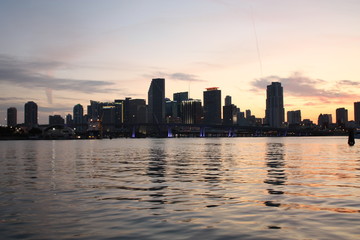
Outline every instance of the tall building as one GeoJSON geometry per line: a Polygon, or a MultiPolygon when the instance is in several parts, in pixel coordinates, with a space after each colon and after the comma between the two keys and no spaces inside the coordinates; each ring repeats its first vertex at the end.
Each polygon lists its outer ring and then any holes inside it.
{"type": "Polygon", "coordinates": [[[157,79],[152,79],[152,81],[148,91],[148,105],[149,123],[156,124],[163,123],[165,119],[165,79],[161,78],[155,78],[157,79]]]}
{"type": "Polygon", "coordinates": [[[13,127],[17,125],[17,109],[15,107],[11,107],[7,109],[7,126],[9,127],[13,127]]]}
{"type": "Polygon", "coordinates": [[[232,100],[231,96],[228,96],[228,94],[225,98],[225,106],[228,106],[232,104],[232,100]]]}
{"type": "Polygon", "coordinates": [[[266,112],[265,113],[265,124],[269,125],[271,127],[281,127],[284,121],[284,114],[283,93],[283,87],[282,87],[280,82],[272,82],[270,86],[269,84],[267,87],[266,112]]]}
{"type": "Polygon", "coordinates": [[[216,125],[220,125],[221,123],[221,91],[220,89],[219,91],[217,87],[211,87],[213,88],[208,88],[206,89],[208,90],[203,92],[204,106],[204,122],[207,124],[216,125]]]}
{"type": "Polygon", "coordinates": [[[223,125],[232,125],[237,124],[238,121],[237,118],[239,110],[236,106],[237,105],[232,104],[231,97],[232,96],[226,96],[225,99],[225,106],[223,106],[223,125]]]}
{"type": "Polygon", "coordinates": [[[348,110],[344,108],[340,108],[336,109],[336,123],[338,126],[342,126],[344,127],[346,123],[347,125],[348,119],[348,110]]]}
{"type": "Polygon", "coordinates": [[[75,127],[77,131],[84,131],[84,117],[83,106],[80,104],[78,104],[74,106],[73,111],[73,123],[74,129],[75,127]]]}
{"type": "Polygon", "coordinates": [[[129,100],[126,111],[127,111],[128,117],[127,117],[129,125],[130,124],[136,124],[145,123],[147,122],[146,111],[146,100],[144,99],[129,99],[129,100]]]}
{"type": "Polygon", "coordinates": [[[318,125],[322,128],[324,129],[329,128],[332,123],[332,115],[330,114],[320,114],[318,118],[318,125]]]}
{"type": "Polygon", "coordinates": [[[183,100],[181,103],[181,110],[183,114],[182,122],[185,124],[197,124],[201,123],[202,117],[202,111],[201,100],[195,100],[189,99],[191,100],[183,100]]]}
{"type": "Polygon", "coordinates": [[[176,101],[177,103],[177,116],[181,118],[182,118],[182,101],[184,101],[189,99],[188,92],[177,92],[179,93],[174,93],[173,96],[173,101],[176,101]]]}
{"type": "Polygon", "coordinates": [[[357,124],[360,125],[360,102],[354,102],[354,119],[357,124]]]}
{"type": "Polygon", "coordinates": [[[36,103],[32,101],[30,101],[26,103],[24,107],[25,108],[24,115],[24,119],[25,125],[29,127],[33,127],[38,125],[38,107],[36,103]]]}
{"type": "Polygon", "coordinates": [[[295,110],[297,111],[288,111],[287,114],[287,121],[289,125],[296,125],[300,124],[302,120],[301,119],[301,111],[299,110],[295,110]]]}

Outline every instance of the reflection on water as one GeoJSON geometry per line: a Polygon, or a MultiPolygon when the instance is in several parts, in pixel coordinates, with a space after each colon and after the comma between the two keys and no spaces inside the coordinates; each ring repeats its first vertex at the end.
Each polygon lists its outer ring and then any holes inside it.
{"type": "Polygon", "coordinates": [[[184,239],[204,238],[213,239],[357,239],[359,235],[360,207],[358,199],[360,194],[360,144],[349,148],[346,138],[199,138],[195,139],[125,139],[93,141],[12,141],[0,143],[0,234],[1,238],[42,239],[184,239]]]}

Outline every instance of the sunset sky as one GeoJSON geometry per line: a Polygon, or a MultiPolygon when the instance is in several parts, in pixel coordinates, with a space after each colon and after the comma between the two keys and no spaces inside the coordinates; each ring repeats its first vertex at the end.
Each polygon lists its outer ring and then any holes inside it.
{"type": "Polygon", "coordinates": [[[360,1],[356,0],[185,0],[51,0],[28,0],[24,1],[0,0],[0,124],[6,124],[6,108],[16,107],[18,111],[18,123],[23,122],[24,103],[35,100],[39,107],[39,124],[48,124],[48,115],[72,113],[73,106],[79,103],[86,107],[90,100],[111,101],[127,97],[147,99],[147,93],[152,77],[162,77],[166,79],[166,96],[172,98],[173,92],[190,91],[190,97],[202,100],[203,92],[207,87],[220,87],[223,99],[228,94],[242,112],[249,108],[256,117],[263,118],[265,113],[266,85],[273,81],[280,81],[284,88],[285,111],[301,109],[303,118],[309,118],[316,122],[319,113],[335,114],[336,108],[343,107],[349,109],[349,120],[354,120],[353,103],[360,100],[360,1]]]}

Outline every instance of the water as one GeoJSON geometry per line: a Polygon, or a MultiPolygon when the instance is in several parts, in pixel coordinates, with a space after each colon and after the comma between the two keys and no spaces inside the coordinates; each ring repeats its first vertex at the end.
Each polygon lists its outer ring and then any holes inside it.
{"type": "Polygon", "coordinates": [[[360,239],[360,143],[350,148],[345,137],[311,137],[289,138],[200,138],[166,139],[136,139],[45,141],[0,141],[0,235],[2,239],[360,239]]]}

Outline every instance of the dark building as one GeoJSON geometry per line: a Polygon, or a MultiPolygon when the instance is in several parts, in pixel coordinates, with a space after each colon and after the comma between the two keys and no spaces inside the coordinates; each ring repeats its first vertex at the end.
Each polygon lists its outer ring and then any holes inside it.
{"type": "Polygon", "coordinates": [[[84,117],[83,106],[80,104],[78,104],[74,106],[73,111],[73,126],[77,131],[81,132],[86,130],[84,126],[84,117]]]}
{"type": "Polygon", "coordinates": [[[127,104],[128,123],[131,124],[136,124],[145,123],[147,122],[146,111],[146,100],[144,99],[129,99],[128,106],[127,104]]]}
{"type": "Polygon", "coordinates": [[[114,101],[115,113],[115,128],[120,128],[124,122],[124,109],[125,101],[123,100],[116,100],[114,101]]]}
{"type": "Polygon", "coordinates": [[[182,118],[182,104],[181,106],[182,101],[188,100],[189,99],[188,92],[177,92],[179,93],[174,93],[173,96],[173,101],[176,101],[177,103],[177,117],[182,118]]]}
{"type": "Polygon", "coordinates": [[[232,104],[231,100],[231,96],[226,96],[225,99],[225,106],[223,106],[223,125],[232,125],[237,124],[237,117],[239,110],[236,106],[237,105],[232,104]]]}
{"type": "Polygon", "coordinates": [[[336,122],[337,126],[340,126],[345,127],[345,126],[348,122],[348,110],[344,108],[340,108],[336,109],[336,122]]]}
{"type": "Polygon", "coordinates": [[[25,125],[29,127],[34,127],[38,125],[38,107],[36,103],[32,101],[30,101],[25,104],[24,119],[25,125]]]}
{"type": "Polygon", "coordinates": [[[73,121],[72,116],[71,114],[67,114],[66,117],[66,125],[68,126],[72,126],[73,125],[73,121]]]}
{"type": "Polygon", "coordinates": [[[177,101],[171,101],[170,99],[166,99],[165,108],[165,110],[166,114],[165,114],[167,118],[177,118],[178,116],[178,107],[177,109],[178,104],[177,101]]]}
{"type": "Polygon", "coordinates": [[[115,125],[116,119],[115,114],[116,116],[116,110],[114,105],[108,105],[108,104],[103,106],[101,111],[102,113],[101,120],[101,124],[102,130],[105,134],[106,131],[107,133],[111,132],[115,130],[115,125]]]}
{"type": "Polygon", "coordinates": [[[318,118],[318,126],[319,126],[323,129],[325,129],[329,128],[332,123],[332,115],[330,114],[320,114],[318,118]]]}
{"type": "Polygon", "coordinates": [[[281,127],[284,122],[284,115],[283,92],[283,87],[282,87],[280,82],[272,82],[270,86],[269,84],[267,87],[266,112],[265,113],[265,124],[270,126],[271,127],[281,127]]]}
{"type": "Polygon", "coordinates": [[[297,111],[288,111],[287,114],[287,121],[289,125],[300,125],[301,121],[302,121],[301,118],[301,111],[299,110],[295,110],[297,111]]]}
{"type": "Polygon", "coordinates": [[[356,123],[356,124],[360,125],[360,102],[354,102],[354,120],[356,123]]]}
{"type": "Polygon", "coordinates": [[[208,88],[206,89],[208,90],[203,92],[204,104],[204,123],[212,125],[220,125],[221,123],[221,90],[218,90],[217,86],[212,88],[208,88]]]}
{"type": "Polygon", "coordinates": [[[13,127],[17,125],[17,109],[15,107],[11,107],[7,109],[7,126],[9,127],[13,127]]]}
{"type": "Polygon", "coordinates": [[[155,78],[157,79],[152,79],[152,81],[148,91],[148,111],[149,117],[148,119],[149,123],[156,124],[163,123],[165,119],[165,79],[161,78],[155,78]]]}
{"type": "Polygon", "coordinates": [[[64,125],[65,123],[64,117],[63,119],[60,115],[55,115],[51,116],[50,114],[49,119],[49,125],[64,125]]]}
{"type": "Polygon", "coordinates": [[[183,114],[182,123],[187,124],[198,124],[202,122],[202,117],[203,113],[201,104],[201,100],[194,100],[190,99],[192,100],[183,100],[181,103],[181,110],[183,114]]]}
{"type": "MultiPolygon", "coordinates": [[[[90,105],[87,106],[87,114],[89,119],[95,121],[99,120],[101,116],[100,114],[102,107],[100,102],[96,101],[90,100],[90,105]]],[[[75,119],[75,116],[74,117],[75,119]]]]}
{"type": "Polygon", "coordinates": [[[232,100],[231,96],[226,96],[225,99],[225,106],[228,106],[232,104],[232,100]]]}

